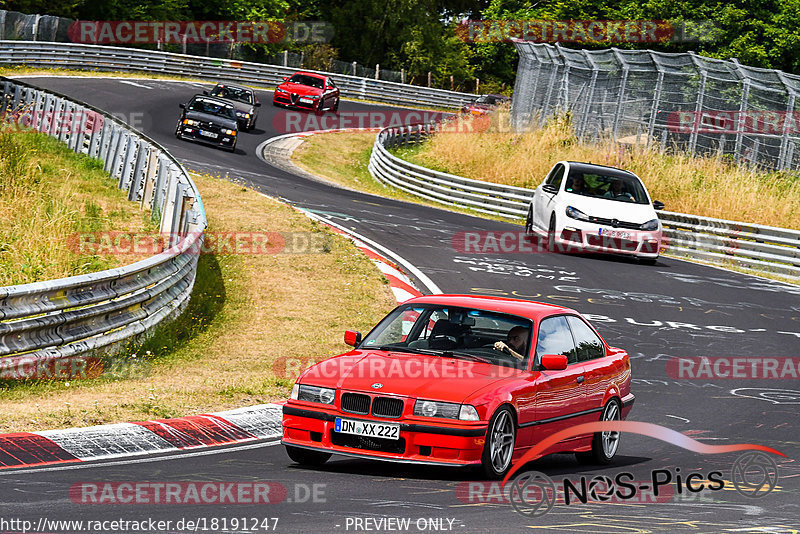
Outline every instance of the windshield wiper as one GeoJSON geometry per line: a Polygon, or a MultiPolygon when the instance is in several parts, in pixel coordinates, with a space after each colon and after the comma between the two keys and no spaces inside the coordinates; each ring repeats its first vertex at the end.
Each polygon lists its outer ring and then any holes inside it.
{"type": "Polygon", "coordinates": [[[416,348],[400,347],[389,345],[384,345],[377,348],[380,350],[408,353],[415,353],[438,356],[445,357],[455,357],[471,359],[473,360],[491,364],[492,362],[485,358],[472,354],[460,352],[454,352],[450,350],[439,350],[416,348]]]}
{"type": "Polygon", "coordinates": [[[475,361],[479,361],[485,363],[492,364],[494,363],[483,357],[472,354],[460,352],[451,352],[450,355],[457,357],[469,358],[475,361]]]}

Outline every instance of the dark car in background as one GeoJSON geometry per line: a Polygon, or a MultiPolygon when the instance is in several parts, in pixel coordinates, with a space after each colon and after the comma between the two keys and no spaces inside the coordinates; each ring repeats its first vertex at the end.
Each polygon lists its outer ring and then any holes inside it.
{"type": "Polygon", "coordinates": [[[237,85],[219,83],[210,91],[204,91],[203,94],[212,96],[226,100],[234,106],[240,130],[249,131],[255,127],[258,113],[257,108],[262,105],[257,99],[254,91],[250,88],[237,85]]]}
{"type": "Polygon", "coordinates": [[[486,115],[497,109],[497,107],[508,102],[510,102],[511,98],[507,96],[498,94],[488,94],[486,95],[482,95],[474,101],[466,104],[460,109],[462,113],[474,115],[486,115]]]}
{"type": "Polygon", "coordinates": [[[273,105],[306,110],[322,113],[326,111],[338,111],[340,91],[331,78],[321,74],[306,72],[298,72],[289,77],[284,77],[285,81],[276,88],[273,98],[273,105]]]}
{"type": "Polygon", "coordinates": [[[238,134],[238,123],[234,106],[228,101],[204,95],[195,95],[188,104],[179,104],[183,111],[177,125],[175,135],[180,139],[186,139],[221,147],[234,153],[238,134]]]}

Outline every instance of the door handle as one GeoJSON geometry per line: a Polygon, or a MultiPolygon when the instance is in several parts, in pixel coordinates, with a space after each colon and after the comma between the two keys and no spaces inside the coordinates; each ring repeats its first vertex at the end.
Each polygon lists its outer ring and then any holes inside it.
{"type": "Polygon", "coordinates": [[[582,376],[578,376],[576,380],[578,384],[580,384],[584,382],[585,378],[585,376],[581,375],[582,376]]]}

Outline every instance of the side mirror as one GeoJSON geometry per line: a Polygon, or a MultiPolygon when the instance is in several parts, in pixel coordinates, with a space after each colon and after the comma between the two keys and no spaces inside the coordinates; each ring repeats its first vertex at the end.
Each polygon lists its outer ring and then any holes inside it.
{"type": "Polygon", "coordinates": [[[354,347],[361,342],[362,336],[360,332],[347,330],[344,334],[344,340],[345,344],[349,345],[354,347]]]}
{"type": "Polygon", "coordinates": [[[186,105],[184,103],[180,103],[182,104],[179,104],[179,106],[181,109],[185,109],[186,105]]]}
{"type": "Polygon", "coordinates": [[[285,81],[289,78],[287,76],[285,76],[281,78],[285,81]]]}
{"type": "Polygon", "coordinates": [[[204,95],[208,95],[210,94],[208,90],[203,90],[202,93],[204,95]]]}
{"type": "Polygon", "coordinates": [[[653,206],[655,210],[662,210],[665,208],[665,204],[663,202],[659,201],[653,201],[653,206]]]}
{"type": "Polygon", "coordinates": [[[543,369],[550,370],[562,370],[566,369],[567,365],[567,357],[564,355],[560,355],[546,354],[542,356],[541,365],[543,369]]]}
{"type": "Polygon", "coordinates": [[[553,194],[557,194],[558,190],[555,185],[550,184],[546,184],[542,186],[542,190],[548,193],[553,194]]]}
{"type": "Polygon", "coordinates": [[[259,102],[255,102],[255,107],[260,107],[261,105],[261,103],[259,102]]]}

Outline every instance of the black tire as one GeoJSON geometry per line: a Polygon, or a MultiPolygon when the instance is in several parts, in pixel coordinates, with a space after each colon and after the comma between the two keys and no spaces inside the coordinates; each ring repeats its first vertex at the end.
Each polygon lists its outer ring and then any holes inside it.
{"type": "Polygon", "coordinates": [[[493,415],[488,425],[484,448],[481,459],[481,470],[484,477],[488,479],[502,479],[512,467],[512,460],[516,437],[516,420],[512,409],[507,406],[502,406],[493,415]],[[497,443],[499,439],[500,444],[498,449],[497,443]]]}
{"type": "Polygon", "coordinates": [[[552,252],[556,252],[556,222],[555,215],[554,212],[551,216],[548,228],[547,239],[548,251],[552,252]]]}
{"type": "Polygon", "coordinates": [[[322,466],[331,457],[331,453],[326,453],[285,445],[286,451],[291,460],[298,464],[306,466],[322,466]]]}
{"type": "MultiPolygon", "coordinates": [[[[595,433],[592,440],[592,448],[591,452],[576,453],[576,457],[579,462],[584,464],[607,465],[611,463],[618,449],[620,433],[617,431],[595,433]]],[[[621,420],[621,408],[618,399],[612,399],[606,404],[600,417],[600,421],[621,420]]]]}
{"type": "Polygon", "coordinates": [[[533,232],[533,207],[529,205],[529,208],[526,219],[525,227],[525,231],[526,235],[531,235],[533,232]]]}

